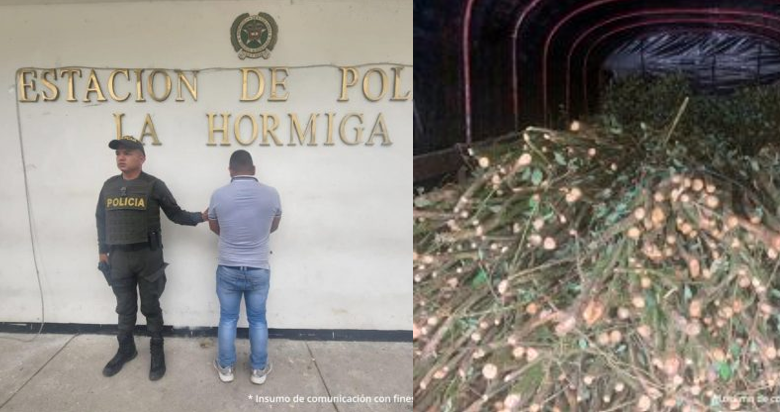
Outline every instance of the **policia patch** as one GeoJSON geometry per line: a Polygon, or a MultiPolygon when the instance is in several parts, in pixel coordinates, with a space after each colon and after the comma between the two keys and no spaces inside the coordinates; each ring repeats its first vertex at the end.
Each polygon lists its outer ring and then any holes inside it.
{"type": "Polygon", "coordinates": [[[145,197],[106,197],[106,210],[146,210],[146,206],[147,202],[145,197]]]}

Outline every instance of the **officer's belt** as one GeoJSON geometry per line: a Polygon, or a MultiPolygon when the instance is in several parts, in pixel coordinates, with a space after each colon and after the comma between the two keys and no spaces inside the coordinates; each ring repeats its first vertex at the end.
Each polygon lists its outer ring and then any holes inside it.
{"type": "Polygon", "coordinates": [[[144,250],[145,249],[150,249],[150,245],[147,241],[142,243],[128,244],[113,245],[109,245],[111,250],[132,251],[144,250]]]}

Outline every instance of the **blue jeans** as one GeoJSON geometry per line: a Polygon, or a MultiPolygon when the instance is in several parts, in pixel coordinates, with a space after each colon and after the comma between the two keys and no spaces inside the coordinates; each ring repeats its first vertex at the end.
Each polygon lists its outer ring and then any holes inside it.
{"type": "Polygon", "coordinates": [[[244,296],[246,306],[251,350],[250,361],[252,369],[262,369],[266,366],[267,358],[268,331],[266,317],[266,304],[270,283],[270,270],[264,269],[227,267],[219,265],[216,272],[217,278],[217,293],[220,303],[220,320],[218,330],[218,359],[220,366],[225,367],[233,366],[236,361],[235,343],[237,322],[239,317],[241,297],[244,296]]]}

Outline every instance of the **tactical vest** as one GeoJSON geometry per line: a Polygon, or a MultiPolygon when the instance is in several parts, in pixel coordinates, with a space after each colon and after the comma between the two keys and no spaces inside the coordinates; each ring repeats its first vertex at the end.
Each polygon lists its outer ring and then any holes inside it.
{"type": "Polygon", "coordinates": [[[138,178],[130,181],[124,180],[121,175],[111,178],[104,184],[102,192],[102,202],[106,209],[105,218],[106,243],[110,245],[122,245],[148,242],[151,233],[160,231],[159,203],[151,197],[152,191],[156,178],[143,172],[138,178]]]}

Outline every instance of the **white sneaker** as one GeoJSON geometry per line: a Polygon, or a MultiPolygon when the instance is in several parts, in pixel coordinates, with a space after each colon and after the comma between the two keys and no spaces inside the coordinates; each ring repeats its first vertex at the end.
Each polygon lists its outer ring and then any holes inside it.
{"type": "Polygon", "coordinates": [[[265,368],[261,369],[252,369],[252,373],[250,377],[250,381],[255,384],[262,384],[265,382],[267,375],[272,371],[272,365],[270,361],[269,361],[265,368]]]}
{"type": "Polygon", "coordinates": [[[234,379],[234,368],[233,366],[222,368],[219,364],[216,358],[213,363],[214,367],[218,371],[219,379],[223,382],[232,382],[234,379]]]}

